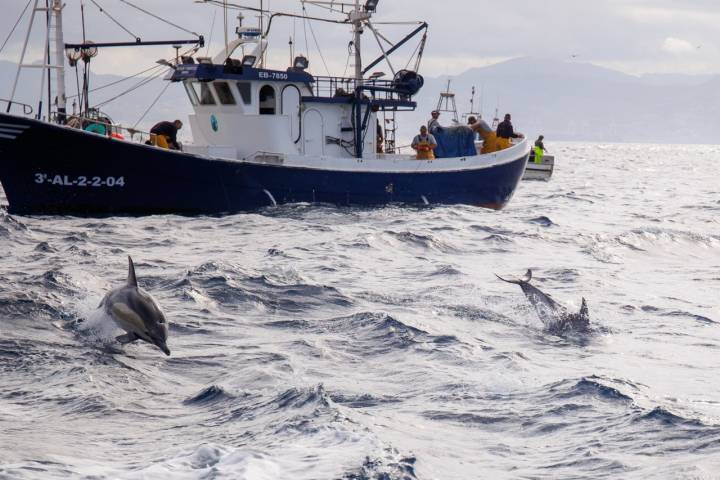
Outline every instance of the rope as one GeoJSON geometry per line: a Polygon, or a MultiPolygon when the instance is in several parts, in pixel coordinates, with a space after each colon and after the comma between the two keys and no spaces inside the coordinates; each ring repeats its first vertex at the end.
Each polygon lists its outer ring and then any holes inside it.
{"type": "Polygon", "coordinates": [[[29,0],[26,5],[22,12],[18,18],[15,24],[8,35],[3,44],[0,48],[0,53],[4,49],[11,37],[17,27],[20,23],[29,6],[32,1],[33,0],[29,0]]]}
{"type": "Polygon", "coordinates": [[[131,35],[134,40],[140,38],[124,26],[97,3],[96,0],[90,0],[100,11],[100,12],[104,14],[119,27],[130,35],[131,35]]]}
{"type": "Polygon", "coordinates": [[[127,0],[119,0],[119,1],[128,5],[133,8],[146,14],[156,19],[176,28],[187,33],[200,37],[198,33],[191,31],[169,21],[161,17],[139,7],[133,4],[127,0]]]}

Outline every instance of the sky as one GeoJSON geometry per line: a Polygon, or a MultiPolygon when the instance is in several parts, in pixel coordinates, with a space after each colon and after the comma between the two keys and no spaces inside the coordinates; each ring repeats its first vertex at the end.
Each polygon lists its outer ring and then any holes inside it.
{"type": "MultiPolygon", "coordinates": [[[[413,25],[387,25],[381,22],[425,20],[431,25],[421,71],[425,76],[458,75],[468,69],[526,56],[564,61],[591,63],[635,75],[654,73],[673,74],[720,74],[720,48],[717,27],[720,23],[720,2],[713,0],[510,0],[502,2],[495,0],[380,0],[378,12],[374,19],[380,32],[390,39],[398,40],[413,29],[413,25]]],[[[296,52],[309,55],[312,73],[340,75],[348,71],[348,45],[351,30],[348,26],[316,23],[311,27],[300,20],[275,19],[271,33],[268,67],[285,69],[290,59],[288,40],[293,36],[296,52]],[[316,39],[321,48],[322,57],[316,47],[316,39]]],[[[146,40],[187,38],[188,34],[133,9],[121,0],[84,0],[87,38],[94,41],[129,41],[133,38],[100,12],[98,5],[136,35],[146,40]]],[[[190,0],[127,0],[211,40],[209,52],[212,56],[221,49],[224,35],[222,9],[190,0]]],[[[172,47],[104,49],[93,63],[94,72],[130,75],[151,66],[158,59],[173,56],[172,47]]],[[[65,42],[81,41],[80,0],[65,0],[65,42]]],[[[0,18],[0,43],[4,41],[28,0],[0,0],[3,14],[0,18]]],[[[28,21],[27,15],[0,54],[1,60],[18,61],[28,21]]],[[[275,11],[302,12],[299,0],[265,0],[264,5],[275,11]]],[[[41,25],[38,21],[32,38],[36,39],[28,55],[31,62],[42,56],[41,25]]],[[[394,57],[396,70],[406,65],[418,42],[411,42],[394,57]]],[[[363,37],[366,59],[380,53],[369,31],[363,37]]],[[[343,16],[307,4],[308,15],[337,18],[343,16]]],[[[236,24],[237,11],[230,11],[228,25],[231,36],[236,24]]],[[[260,0],[234,0],[229,3],[258,6],[260,0]]],[[[247,12],[245,25],[256,24],[255,13],[247,12]]]]}

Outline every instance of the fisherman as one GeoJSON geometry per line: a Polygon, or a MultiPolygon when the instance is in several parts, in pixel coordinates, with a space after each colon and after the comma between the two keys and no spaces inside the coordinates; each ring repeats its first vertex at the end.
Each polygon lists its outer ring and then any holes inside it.
{"type": "Polygon", "coordinates": [[[498,150],[497,135],[487,123],[483,120],[481,116],[477,118],[473,116],[468,118],[468,126],[480,135],[483,143],[482,148],[480,153],[483,154],[492,153],[498,150]]]}
{"type": "Polygon", "coordinates": [[[184,124],[179,120],[175,120],[174,122],[163,121],[158,123],[151,128],[150,133],[150,142],[152,145],[167,149],[178,150],[183,150],[177,140],[177,134],[184,124]]]}
{"type": "Polygon", "coordinates": [[[496,134],[497,136],[497,150],[501,150],[511,147],[510,140],[512,138],[525,138],[521,133],[515,133],[511,120],[511,114],[505,114],[503,122],[498,125],[496,134]]]}
{"type": "Polygon", "coordinates": [[[534,155],[536,164],[541,164],[544,153],[548,152],[544,145],[544,136],[541,134],[535,142],[534,147],[534,155]]]}
{"type": "Polygon", "coordinates": [[[428,133],[428,128],[424,125],[420,127],[420,134],[415,136],[411,145],[411,146],[417,153],[416,159],[421,160],[431,160],[435,159],[434,150],[437,146],[436,138],[430,133],[428,133]]]}
{"type": "Polygon", "coordinates": [[[427,127],[430,133],[432,134],[434,133],[436,129],[441,128],[439,121],[440,112],[434,109],[431,113],[431,118],[428,122],[427,127]]]}

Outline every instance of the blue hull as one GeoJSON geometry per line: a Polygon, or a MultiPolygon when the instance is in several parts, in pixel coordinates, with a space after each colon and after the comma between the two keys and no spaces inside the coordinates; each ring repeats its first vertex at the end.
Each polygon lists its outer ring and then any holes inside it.
{"type": "Polygon", "coordinates": [[[404,173],[392,172],[349,172],[216,160],[97,136],[29,119],[0,114],[0,178],[8,200],[10,213],[19,214],[66,214],[85,215],[174,213],[179,214],[220,214],[252,210],[277,203],[318,202],[342,205],[381,205],[393,202],[411,204],[464,204],[500,209],[510,200],[523,174],[527,160],[526,155],[506,164],[483,169],[443,172],[404,173]]]}

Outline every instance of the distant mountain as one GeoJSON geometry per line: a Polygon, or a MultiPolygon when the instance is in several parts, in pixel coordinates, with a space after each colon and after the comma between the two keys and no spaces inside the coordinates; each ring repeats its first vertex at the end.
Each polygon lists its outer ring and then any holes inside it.
{"type": "MultiPolygon", "coordinates": [[[[532,137],[542,133],[551,144],[553,140],[616,142],[685,143],[720,143],[720,76],[664,75],[634,76],[590,64],[531,58],[519,58],[481,68],[474,68],[452,78],[452,90],[456,93],[457,107],[460,114],[469,110],[471,87],[476,86],[476,110],[480,105],[480,95],[482,91],[482,111],[486,120],[491,121],[497,105],[500,117],[506,112],[512,113],[516,129],[532,137]]],[[[406,144],[420,125],[426,122],[437,103],[439,95],[447,87],[447,76],[433,77],[431,72],[426,72],[426,85],[416,99],[419,105],[416,112],[399,115],[398,145],[406,144]]],[[[167,83],[157,80],[102,108],[115,120],[127,125],[134,125],[167,83]]],[[[157,121],[177,118],[185,119],[192,109],[180,84],[172,84],[138,127],[146,130],[157,121]]],[[[40,86],[39,70],[32,70],[23,74],[18,96],[20,100],[35,105],[40,86]]],[[[0,61],[0,99],[9,96],[15,69],[15,64],[0,61]]],[[[111,98],[141,81],[136,78],[90,94],[93,102],[111,98]]],[[[121,80],[117,75],[93,75],[91,84],[94,88],[121,80]]],[[[69,93],[74,94],[76,90],[75,70],[69,70],[66,75],[69,93]]],[[[450,119],[444,116],[441,121],[447,125],[450,119]]]]}
{"type": "MultiPolygon", "coordinates": [[[[507,112],[512,113],[515,128],[533,137],[541,133],[549,140],[566,140],[616,142],[691,143],[720,143],[720,76],[656,75],[634,76],[589,64],[526,58],[520,58],[486,67],[472,69],[452,78],[451,90],[456,93],[459,113],[468,111],[471,88],[476,87],[476,110],[482,92],[483,112],[485,120],[491,120],[498,105],[500,117],[507,112]]],[[[419,104],[418,114],[412,117],[418,125],[429,118],[428,113],[437,103],[440,92],[445,90],[448,77],[426,78],[426,85],[417,99],[419,104]]]]}

